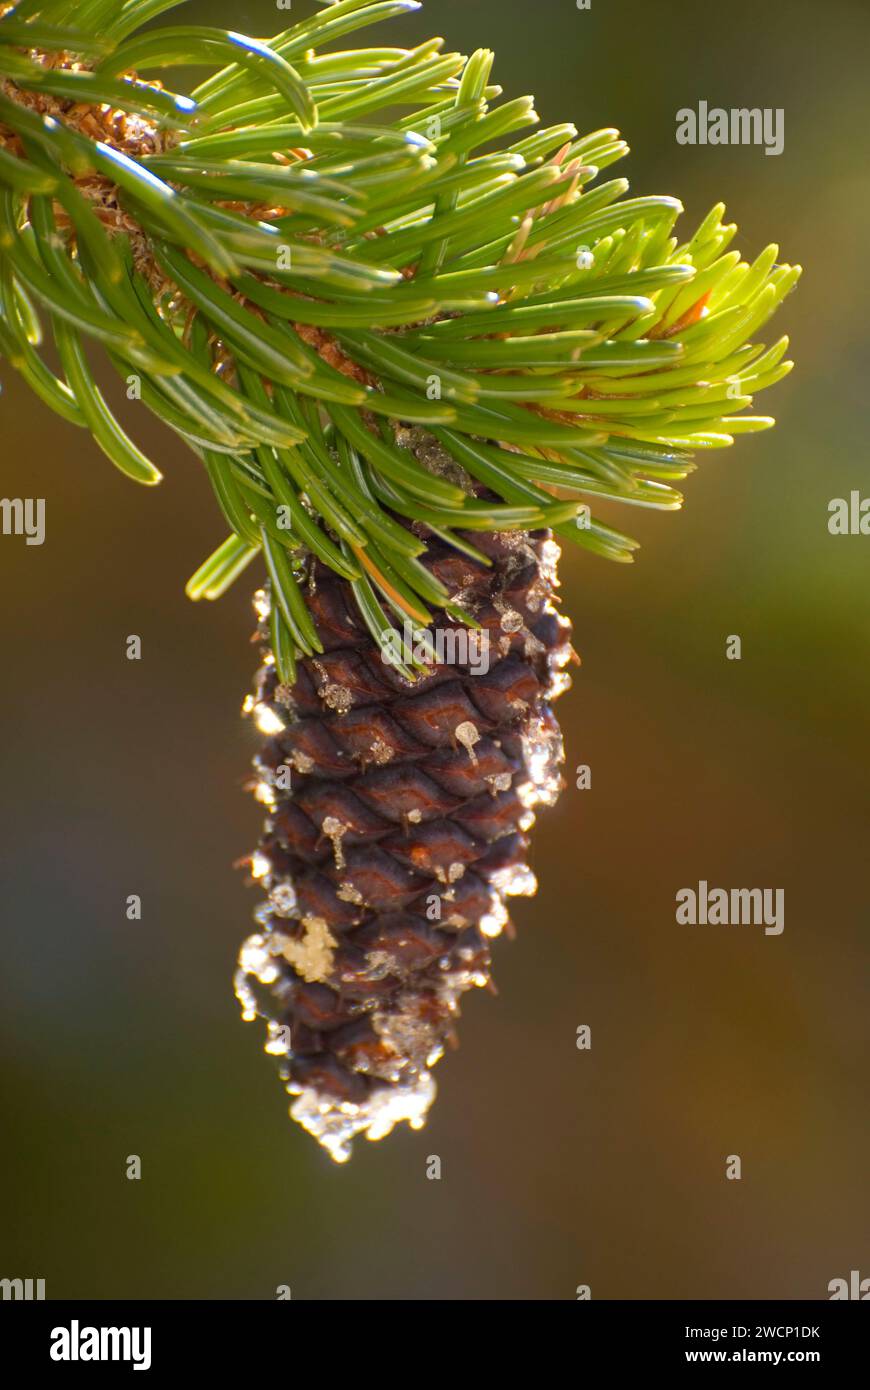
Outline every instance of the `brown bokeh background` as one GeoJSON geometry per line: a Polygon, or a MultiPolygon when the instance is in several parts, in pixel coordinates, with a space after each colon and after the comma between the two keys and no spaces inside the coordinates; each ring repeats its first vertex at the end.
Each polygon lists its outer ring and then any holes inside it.
{"type": "MultiPolygon", "coordinates": [[[[584,664],[561,708],[569,768],[591,765],[592,790],[569,789],[536,830],[537,899],[517,902],[518,941],[496,945],[497,1000],[480,993],[465,1004],[460,1049],[439,1066],[440,1096],[425,1130],[358,1147],[353,1163],[338,1169],[291,1123],[258,1026],[240,1024],[229,978],[256,899],[231,865],[257,838],[257,807],[242,791],[255,736],[237,715],[254,664],[247,576],[221,604],[195,607],[184,598],[183,581],[223,533],[197,461],[128,402],[118,404],[167,477],[159,490],[138,489],[117,474],[87,437],[51,416],[1,363],[2,495],[47,498],[47,539],[42,549],[0,539],[3,765],[2,1148],[5,1194],[0,1276],[45,1277],[49,1297],[271,1298],[282,1283],[298,1298],[572,1298],[582,1282],[599,1298],[826,1298],[829,1279],[870,1267],[867,1228],[868,591],[870,538],[829,536],[827,502],[867,483],[866,231],[868,218],[867,8],[861,3],[735,2],[723,9],[641,0],[596,0],[588,13],[566,0],[428,0],[423,12],[385,27],[368,41],[412,43],[439,31],[453,48],[496,47],[497,77],[510,95],[536,91],[543,120],[620,126],[633,146],[624,167],[636,192],[678,193],[694,222],[721,196],[742,228],[737,245],[750,259],[772,238],[807,273],[775,324],[791,334],[798,370],[763,399],[779,427],[703,460],[682,515],[610,514],[644,541],[637,565],[623,568],[578,553],[565,556],[562,593],[584,664]],[[676,925],[674,893],[704,877],[713,885],[785,888],[786,931],[676,925]],[[678,147],[674,112],[703,98],[712,105],[784,107],[786,149],[678,147]],[[143,921],[125,920],[127,894],[143,895],[143,921]],[[142,635],[143,661],[125,660],[126,634],[142,635]],[[725,637],[742,635],[743,661],[725,660],[725,637]],[[726,1155],[742,1156],[743,1180],[725,1181],[726,1155]],[[143,1180],[125,1179],[128,1154],[142,1155],[143,1180]],[[592,1052],[577,1052],[575,1030],[591,1025],[592,1052]],[[426,1180],[426,1157],[441,1156],[443,1180],[426,1180]]],[[[262,1],[189,6],[161,22],[219,22],[264,35],[289,17],[262,1]]]]}

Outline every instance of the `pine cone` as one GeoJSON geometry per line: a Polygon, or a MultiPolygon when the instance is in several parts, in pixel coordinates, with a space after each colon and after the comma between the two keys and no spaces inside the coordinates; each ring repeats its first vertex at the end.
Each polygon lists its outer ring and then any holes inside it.
{"type": "MultiPolygon", "coordinates": [[[[548,702],[570,682],[562,669],[571,657],[570,626],[553,607],[559,549],[547,530],[467,536],[492,562],[489,568],[430,537],[426,565],[481,625],[483,636],[472,633],[443,615],[429,631],[440,660],[412,685],[385,659],[364,626],[347,583],[318,561],[309,564],[307,601],[325,652],[302,662],[293,688],[281,687],[268,647],[248,706],[270,736],[255,762],[258,795],[271,809],[251,868],[270,896],[256,913],[260,929],[243,944],[235,986],[246,1018],[268,1019],[267,1051],[280,1057],[280,1075],[296,1099],[290,1113],[339,1161],[347,1160],[354,1135],[381,1138],[401,1119],[420,1128],[436,1091],[430,1069],[442,1054],[466,989],[490,984],[489,941],[509,925],[505,897],[536,890],[524,858],[535,805],[554,803],[560,789],[561,737],[548,702]]],[[[267,634],[268,593],[257,596],[262,636],[267,634]]]]}

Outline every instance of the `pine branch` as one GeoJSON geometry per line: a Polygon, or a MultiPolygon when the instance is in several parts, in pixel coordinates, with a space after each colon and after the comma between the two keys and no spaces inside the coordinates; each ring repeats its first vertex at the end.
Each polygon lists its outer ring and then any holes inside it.
{"type": "Polygon", "coordinates": [[[0,17],[0,349],[49,407],[90,432],[113,463],[135,481],[151,485],[161,477],[110,410],[94,379],[84,344],[97,342],[140,399],[200,457],[230,532],[186,586],[191,598],[217,598],[261,551],[273,589],[272,641],[281,679],[292,681],[296,658],[320,649],[296,581],[309,554],[351,582],[367,629],[382,643],[385,611],[426,624],[434,609],[473,622],[422,563],[428,545],[408,523],[421,523],[442,541],[486,563],[468,533],[550,527],[559,539],[617,561],[630,561],[636,544],[591,514],[593,500],[675,510],[695,452],[725,446],[774,422],[749,413],[755,394],[788,373],[785,337],[768,349],[752,342],[800,275],[768,246],[750,266],[727,248],[736,231],[719,204],[683,245],[672,233],[682,207],[673,197],[627,197],[627,181],[597,177],[628,151],[615,129],[579,137],[571,124],[525,133],[539,121],[529,97],[506,101],[490,82],[492,53],[443,54],[441,39],[411,48],[335,48],[336,41],[375,21],[418,8],[414,0],[341,0],[266,43],[218,28],[179,26],[138,31],[177,0],[20,0],[0,17]],[[161,85],[174,65],[195,63],[213,69],[189,96],[161,85]],[[45,318],[57,343],[60,376],[39,355],[45,318]]]}
{"type": "Polygon", "coordinates": [[[115,465],[135,481],[153,485],[161,476],[110,409],[91,371],[89,347],[99,344],[133,396],[181,437],[201,461],[231,533],[188,581],[190,597],[216,599],[261,554],[269,585],[255,596],[263,660],[246,706],[263,734],[255,792],[268,813],[250,872],[265,892],[234,981],[246,1018],[261,1016],[296,1118],[340,1162],[360,1133],[377,1140],[402,1121],[420,1127],[435,1091],[431,1070],[451,1040],[463,995],[490,982],[489,942],[510,927],[507,899],[535,891],[525,856],[536,809],[559,796],[562,741],[549,704],[569,685],[570,623],[554,607],[558,539],[623,562],[636,544],[591,513],[592,503],[675,509],[695,454],[773,423],[749,412],[755,393],[789,372],[784,338],[768,349],[752,341],[799,276],[769,246],[750,266],[728,248],[736,230],[717,205],[686,244],[673,235],[681,204],[671,197],[629,197],[626,180],[598,176],[627,152],[614,129],[579,137],[571,124],[540,130],[531,97],[501,101],[488,49],[464,58],[433,40],[412,49],[334,47],[349,33],[417,6],[414,0],[340,0],[267,43],[213,27],[141,27],[175,6],[172,0],[25,0],[0,8],[0,349],[52,409],[89,432],[115,465]],[[190,95],[163,85],[176,64],[210,69],[190,95]],[[40,352],[44,320],[57,346],[57,375],[40,352]]]}

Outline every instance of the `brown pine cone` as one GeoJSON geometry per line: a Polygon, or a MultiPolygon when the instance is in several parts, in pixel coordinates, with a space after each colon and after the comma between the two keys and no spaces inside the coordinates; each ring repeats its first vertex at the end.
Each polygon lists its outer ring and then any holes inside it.
{"type": "MultiPolygon", "coordinates": [[[[490,982],[489,941],[509,925],[504,898],[536,890],[524,857],[535,805],[554,803],[561,787],[562,739],[548,702],[567,685],[570,627],[552,606],[558,548],[547,531],[472,534],[466,538],[492,560],[489,568],[431,537],[424,563],[483,628],[482,640],[442,613],[429,630],[440,660],[412,685],[385,660],[363,624],[347,583],[319,562],[312,562],[304,592],[325,652],[302,662],[292,690],[280,685],[268,647],[248,706],[269,738],[255,762],[258,797],[271,809],[251,870],[270,895],[256,912],[260,928],[243,945],[235,986],[246,1018],[268,1019],[267,1051],[280,1057],[280,1073],[295,1101],[290,1112],[340,1162],[349,1157],[353,1136],[383,1137],[400,1119],[420,1128],[436,1091],[430,1069],[451,1039],[462,993],[490,982]]],[[[262,635],[267,631],[268,593],[257,595],[262,635]]]]}

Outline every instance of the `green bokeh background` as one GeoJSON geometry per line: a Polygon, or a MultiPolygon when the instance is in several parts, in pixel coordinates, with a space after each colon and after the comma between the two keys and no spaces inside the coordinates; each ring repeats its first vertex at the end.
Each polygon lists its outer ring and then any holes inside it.
{"type": "MultiPolygon", "coordinates": [[[[497,1000],[481,993],[465,1003],[460,1049],[438,1068],[440,1096],[425,1130],[366,1145],[340,1169],[291,1123],[258,1026],[242,1026],[228,982],[256,898],[230,866],[257,838],[257,806],[242,792],[255,735],[237,716],[254,664],[248,582],[216,606],[191,606],[182,593],[185,578],[223,533],[196,461],[143,415],[129,425],[167,475],[162,488],[145,492],[120,477],[85,436],[51,416],[1,363],[2,494],[47,498],[47,543],[0,539],[3,758],[2,1163],[5,1190],[0,1277],[45,1277],[49,1297],[272,1298],[283,1283],[300,1299],[570,1298],[586,1283],[595,1298],[826,1298],[829,1279],[870,1267],[867,1228],[868,589],[870,538],[829,536],[827,502],[867,483],[866,263],[870,12],[864,3],[737,0],[725,7],[645,0],[485,0],[428,0],[422,12],[384,27],[372,41],[412,44],[437,31],[452,49],[496,48],[496,76],[510,95],[535,91],[543,121],[620,127],[633,147],[623,166],[635,191],[679,194],[693,223],[720,197],[742,228],[735,245],[751,259],[772,238],[806,273],[775,325],[791,334],[798,370],[763,399],[779,427],[703,460],[682,515],[610,514],[644,541],[637,565],[619,568],[580,553],[564,557],[563,596],[584,664],[561,708],[569,766],[591,765],[592,790],[569,789],[538,825],[533,861],[542,889],[516,906],[517,942],[496,945],[497,1000]],[[675,925],[674,893],[704,877],[712,884],[785,888],[786,931],[675,925]],[[676,145],[675,111],[704,99],[712,105],[785,108],[785,151],[676,145]],[[124,660],[126,634],[143,636],[143,661],[124,660]],[[143,922],[126,922],[124,901],[142,894],[143,922]],[[742,636],[743,661],[725,660],[725,637],[742,636]],[[143,1180],[125,1179],[126,1155],[142,1155],[143,1180]],[[725,1181],[728,1154],[742,1156],[743,1180],[725,1181]],[[592,1052],[576,1051],[575,1029],[590,1024],[592,1052]],[[441,1157],[442,1181],[426,1180],[426,1157],[441,1157]]],[[[192,3],[175,17],[270,34],[289,16],[260,0],[246,4],[192,3]]],[[[314,6],[293,0],[292,19],[314,6]]]]}

